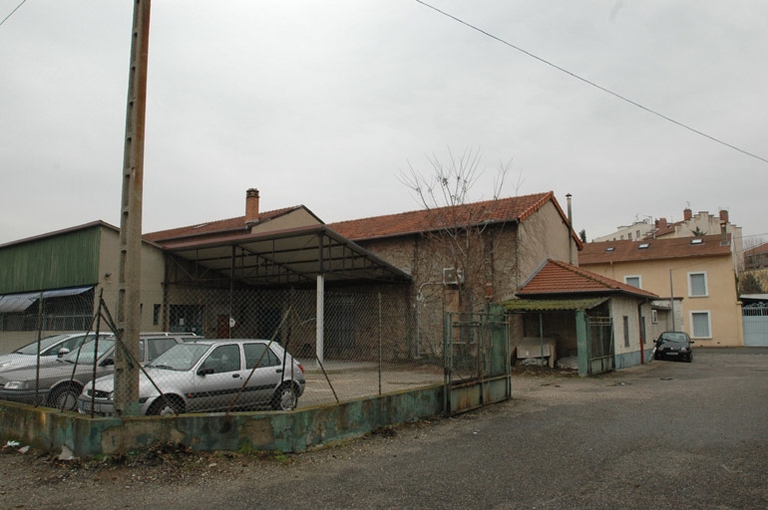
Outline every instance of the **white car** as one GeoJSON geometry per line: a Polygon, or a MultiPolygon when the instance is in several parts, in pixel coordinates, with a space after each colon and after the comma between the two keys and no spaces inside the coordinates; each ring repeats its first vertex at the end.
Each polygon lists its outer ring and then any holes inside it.
{"type": "MultiPolygon", "coordinates": [[[[13,401],[36,405],[44,405],[70,411],[76,410],[77,398],[81,394],[84,385],[93,379],[94,371],[97,377],[114,373],[115,337],[111,335],[99,339],[98,347],[94,339],[90,339],[80,347],[61,357],[56,357],[51,364],[41,365],[39,369],[34,365],[4,371],[0,371],[0,400],[13,401]]],[[[175,345],[198,337],[188,333],[142,333],[140,337],[139,354],[139,363],[143,365],[150,362],[175,345]]]]}
{"type": "Polygon", "coordinates": [[[95,333],[69,333],[50,336],[41,339],[39,343],[36,341],[26,345],[8,354],[0,355],[0,372],[25,367],[36,366],[38,361],[38,351],[39,349],[40,361],[40,365],[51,364],[61,357],[78,348],[87,340],[91,340],[95,337],[95,333]]]}
{"type": "MultiPolygon", "coordinates": [[[[140,414],[163,415],[196,412],[226,411],[230,409],[251,409],[267,407],[278,410],[290,410],[295,408],[305,387],[304,368],[277,343],[259,339],[239,339],[235,340],[195,340],[176,345],[156,358],[145,370],[140,377],[139,394],[140,414]]],[[[78,400],[78,410],[84,413],[102,415],[114,415],[114,375],[106,375],[86,385],[78,400]]]]}

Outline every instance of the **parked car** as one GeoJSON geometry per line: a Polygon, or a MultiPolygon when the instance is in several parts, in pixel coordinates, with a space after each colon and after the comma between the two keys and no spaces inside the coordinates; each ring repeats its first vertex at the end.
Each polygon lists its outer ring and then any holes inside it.
{"type": "Polygon", "coordinates": [[[656,341],[654,359],[678,359],[690,362],[693,360],[693,353],[692,346],[693,342],[687,333],[675,331],[663,332],[656,341]]]}
{"type": "Polygon", "coordinates": [[[0,371],[5,371],[28,366],[36,366],[38,362],[38,348],[40,352],[40,364],[49,364],[55,362],[57,357],[61,357],[76,349],[81,346],[85,339],[90,340],[95,338],[95,333],[71,333],[50,336],[43,338],[39,341],[32,342],[8,354],[0,355],[0,371]]]}
{"type": "MultiPolygon", "coordinates": [[[[0,372],[0,399],[38,405],[43,405],[68,410],[75,410],[77,399],[86,383],[92,380],[95,372],[97,377],[114,372],[115,336],[109,336],[96,341],[90,340],[77,349],[59,358],[52,364],[43,365],[38,368],[34,365],[0,372]]],[[[194,338],[201,338],[185,333],[147,333],[140,336],[139,356],[141,365],[150,362],[175,345],[194,338]]]]}
{"type": "MultiPolygon", "coordinates": [[[[234,340],[196,340],[174,346],[145,367],[145,373],[141,374],[139,391],[140,413],[150,415],[164,415],[192,412],[226,411],[232,406],[237,409],[254,409],[268,407],[278,410],[290,410],[296,407],[305,387],[304,368],[277,343],[259,339],[238,339],[234,340]]],[[[97,379],[85,387],[78,400],[78,408],[81,412],[102,415],[114,415],[114,376],[108,375],[97,379]]]]}

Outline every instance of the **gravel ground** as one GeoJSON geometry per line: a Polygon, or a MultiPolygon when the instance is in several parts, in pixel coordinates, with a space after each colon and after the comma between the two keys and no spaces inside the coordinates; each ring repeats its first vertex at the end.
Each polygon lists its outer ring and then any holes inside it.
{"type": "Polygon", "coordinates": [[[462,415],[385,429],[359,439],[291,455],[271,452],[220,452],[201,454],[174,445],[120,457],[62,460],[56,456],[34,451],[20,452],[20,446],[6,446],[0,455],[0,508],[66,509],[203,508],[404,508],[587,509],[600,508],[719,509],[768,508],[768,356],[743,350],[701,351],[693,363],[658,362],[594,378],[581,378],[544,369],[518,368],[513,381],[514,400],[462,415]]]}

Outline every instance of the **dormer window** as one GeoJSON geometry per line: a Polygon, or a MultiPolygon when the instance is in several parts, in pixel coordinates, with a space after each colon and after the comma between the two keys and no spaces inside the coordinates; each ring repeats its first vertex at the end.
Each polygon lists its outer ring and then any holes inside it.
{"type": "Polygon", "coordinates": [[[607,252],[611,252],[615,251],[615,247],[608,247],[604,250],[607,252]]]}
{"type": "Polygon", "coordinates": [[[695,238],[690,241],[690,245],[703,244],[704,239],[700,238],[695,238]]]}
{"type": "Polygon", "coordinates": [[[650,246],[650,244],[648,243],[643,243],[638,246],[638,249],[648,249],[650,246]]]}

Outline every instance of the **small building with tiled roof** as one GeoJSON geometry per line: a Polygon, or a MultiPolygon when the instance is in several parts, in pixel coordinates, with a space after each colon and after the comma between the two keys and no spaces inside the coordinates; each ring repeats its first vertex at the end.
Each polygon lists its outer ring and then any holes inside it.
{"type": "Polygon", "coordinates": [[[649,319],[653,311],[652,302],[660,297],[652,292],[634,287],[562,261],[548,260],[525,284],[517,293],[518,298],[504,303],[508,310],[523,317],[523,339],[517,350],[537,353],[536,344],[550,344],[552,356],[577,358],[580,375],[589,375],[640,364],[650,359],[652,348],[651,340],[658,332],[651,327],[649,319]]]}
{"type": "Polygon", "coordinates": [[[677,237],[636,241],[623,240],[584,244],[579,256],[580,267],[618,281],[658,294],[662,300],[670,303],[673,308],[671,329],[685,331],[701,346],[734,346],[743,345],[743,330],[741,318],[741,306],[737,294],[733,236],[724,233],[719,235],[688,237],[677,237]]]}

